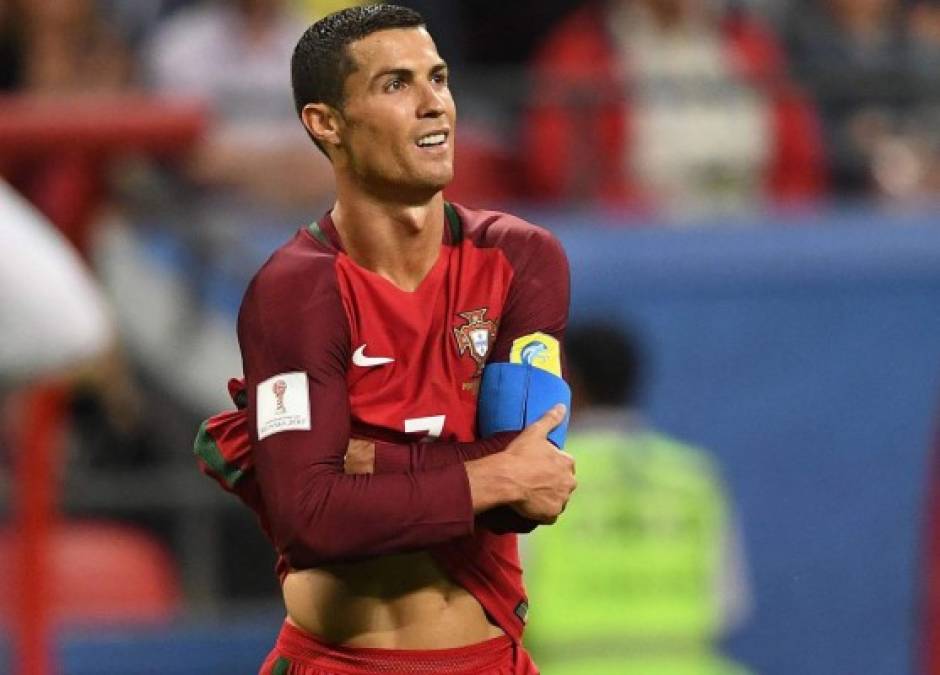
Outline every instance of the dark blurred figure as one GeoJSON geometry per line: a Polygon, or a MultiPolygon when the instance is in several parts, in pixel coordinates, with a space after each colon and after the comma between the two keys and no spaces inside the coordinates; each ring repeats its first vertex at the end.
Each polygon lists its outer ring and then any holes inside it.
{"type": "Polygon", "coordinates": [[[908,29],[910,36],[910,58],[917,82],[917,87],[924,97],[924,102],[919,110],[914,124],[915,132],[907,135],[907,146],[919,150],[919,156],[923,159],[919,175],[920,181],[913,184],[911,192],[915,198],[922,197],[932,200],[940,199],[940,2],[936,0],[916,0],[911,6],[907,16],[908,29]]]}
{"type": "Polygon", "coordinates": [[[936,0],[918,0],[913,3],[908,15],[908,27],[911,37],[912,54],[915,66],[918,70],[925,69],[933,69],[931,74],[936,82],[936,68],[940,59],[940,3],[936,0]]]}
{"type": "Polygon", "coordinates": [[[563,22],[545,41],[532,66],[536,89],[527,124],[526,158],[532,197],[539,199],[591,202],[684,213],[714,210],[724,211],[767,203],[796,203],[819,196],[825,187],[822,144],[814,110],[786,79],[784,58],[773,35],[758,20],[741,11],[726,11],[719,0],[616,0],[592,2],[563,22]]]}
{"type": "MultiPolygon", "coordinates": [[[[6,92],[39,97],[85,97],[115,94],[127,88],[133,69],[131,57],[120,35],[100,12],[94,0],[0,0],[0,85],[6,92]]],[[[97,172],[89,171],[85,158],[65,145],[52,156],[39,156],[31,152],[26,159],[13,148],[0,148],[0,173],[42,211],[74,243],[80,246],[93,205],[99,203],[104,187],[97,172]]]]}
{"type": "Polygon", "coordinates": [[[93,93],[113,91],[122,87],[129,79],[132,68],[131,59],[121,36],[102,16],[95,0],[0,0],[0,88],[10,91],[27,91],[32,93],[55,94],[93,93]]]}
{"type": "Polygon", "coordinates": [[[502,0],[451,0],[445,3],[438,0],[403,0],[397,3],[417,10],[427,19],[430,31],[435,37],[439,51],[459,75],[461,67],[466,64],[472,67],[489,66],[511,67],[523,65],[544,36],[564,16],[576,9],[580,2],[569,0],[515,0],[509,3],[502,0]]]}
{"type": "Polygon", "coordinates": [[[18,87],[21,79],[22,66],[21,65],[22,57],[19,38],[15,27],[18,23],[11,0],[0,0],[0,94],[12,91],[18,87]]]}
{"type": "Polygon", "coordinates": [[[562,518],[550,528],[542,528],[528,537],[532,559],[527,567],[527,585],[533,609],[527,631],[527,642],[547,673],[554,675],[742,675],[748,671],[720,655],[715,643],[729,628],[737,625],[747,611],[748,591],[743,556],[729,500],[714,461],[706,452],[648,428],[638,406],[647,364],[639,344],[630,334],[611,324],[572,326],[566,338],[568,377],[572,387],[572,421],[565,449],[576,457],[579,489],[562,518]]]}
{"type": "Polygon", "coordinates": [[[939,92],[937,74],[940,61],[940,20],[935,2],[912,2],[910,8],[901,0],[819,0],[804,3],[793,14],[789,43],[797,74],[813,91],[823,114],[834,189],[839,195],[854,197],[873,195],[910,199],[926,196],[940,188],[936,154],[940,122],[936,112],[939,92]]]}

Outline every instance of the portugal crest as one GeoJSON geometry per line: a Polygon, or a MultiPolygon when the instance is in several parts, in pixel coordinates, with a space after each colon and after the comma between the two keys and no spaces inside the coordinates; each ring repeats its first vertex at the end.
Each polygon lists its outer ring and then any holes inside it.
{"type": "Polygon", "coordinates": [[[458,349],[458,355],[463,356],[467,351],[477,364],[477,372],[481,371],[492,342],[495,339],[498,321],[486,320],[485,315],[488,308],[484,308],[458,313],[467,323],[453,329],[458,349]]]}

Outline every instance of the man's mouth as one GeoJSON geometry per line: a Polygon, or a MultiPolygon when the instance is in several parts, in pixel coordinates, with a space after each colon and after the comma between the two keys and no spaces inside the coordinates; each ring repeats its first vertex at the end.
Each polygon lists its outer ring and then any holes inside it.
{"type": "Polygon", "coordinates": [[[448,132],[444,131],[439,131],[437,132],[433,132],[419,138],[416,143],[419,147],[426,148],[442,146],[447,140],[448,136],[448,132]]]}

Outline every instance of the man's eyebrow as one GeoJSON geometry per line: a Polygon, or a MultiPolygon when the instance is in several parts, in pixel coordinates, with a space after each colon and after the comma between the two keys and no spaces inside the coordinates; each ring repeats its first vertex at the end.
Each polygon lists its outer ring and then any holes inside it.
{"type": "MultiPolygon", "coordinates": [[[[376,73],[371,79],[374,81],[387,76],[392,75],[404,79],[410,78],[414,76],[414,70],[403,67],[396,68],[389,68],[376,73]]],[[[448,70],[448,65],[445,61],[441,61],[433,66],[430,71],[432,74],[436,74],[444,70],[448,70]]]]}
{"type": "Polygon", "coordinates": [[[389,75],[394,75],[400,78],[405,79],[412,77],[414,73],[413,70],[406,68],[389,68],[377,73],[372,77],[372,81],[374,81],[389,75]]]}

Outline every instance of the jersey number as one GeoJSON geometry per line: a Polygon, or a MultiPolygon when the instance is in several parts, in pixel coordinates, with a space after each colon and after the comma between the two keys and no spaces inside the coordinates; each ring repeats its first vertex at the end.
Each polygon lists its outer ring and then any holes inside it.
{"type": "Polygon", "coordinates": [[[427,435],[420,440],[424,442],[430,442],[439,438],[443,431],[446,415],[437,415],[426,417],[412,418],[404,420],[404,432],[409,433],[427,432],[427,435]]]}

